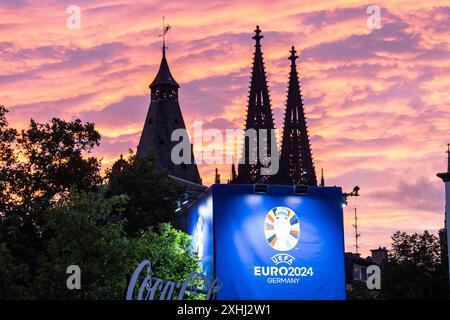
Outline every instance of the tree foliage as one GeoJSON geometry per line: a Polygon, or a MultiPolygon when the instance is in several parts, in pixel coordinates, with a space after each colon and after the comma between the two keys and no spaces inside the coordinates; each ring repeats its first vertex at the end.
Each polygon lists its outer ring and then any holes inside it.
{"type": "Polygon", "coordinates": [[[38,298],[79,299],[123,299],[126,288],[126,275],[132,273],[139,262],[144,259],[151,259],[154,276],[165,279],[184,280],[188,274],[198,269],[197,257],[189,251],[190,239],[186,234],[176,230],[167,224],[162,224],[158,228],[142,231],[137,238],[129,238],[123,228],[122,223],[109,223],[108,219],[113,211],[121,211],[126,203],[126,196],[117,196],[106,199],[102,192],[92,193],[73,193],[70,199],[59,204],[47,214],[45,228],[51,235],[48,247],[47,254],[40,258],[38,274],[35,280],[33,291],[38,298]],[[68,290],[66,286],[67,275],[66,270],[68,265],[78,265],[81,269],[81,290],[68,290]]]}
{"type": "Polygon", "coordinates": [[[29,267],[25,264],[17,260],[9,250],[5,243],[0,243],[0,299],[7,299],[30,298],[29,293],[29,288],[31,277],[29,267]]]}
{"type": "Polygon", "coordinates": [[[151,258],[155,276],[170,280],[181,281],[191,272],[198,269],[197,257],[189,251],[191,241],[187,235],[161,222],[171,222],[174,217],[174,201],[179,190],[168,178],[167,173],[155,171],[151,158],[139,159],[133,155],[116,163],[107,175],[107,181],[101,175],[101,162],[88,154],[100,143],[100,136],[93,124],[76,120],[67,122],[60,119],[52,119],[49,123],[39,124],[32,120],[26,130],[18,131],[9,127],[6,118],[7,109],[0,105],[0,299],[40,298],[55,299],[120,299],[124,297],[127,274],[132,273],[139,262],[151,258]],[[81,269],[81,290],[68,290],[66,280],[69,275],[66,271],[69,265],[78,265],[81,269]]]}
{"type": "Polygon", "coordinates": [[[402,232],[396,232],[392,237],[392,248],[390,251],[388,259],[383,265],[382,272],[382,293],[385,298],[390,299],[442,299],[448,297],[448,279],[445,266],[445,261],[441,261],[441,247],[438,237],[426,231],[422,234],[417,233],[409,234],[402,232]]]}
{"type": "Polygon", "coordinates": [[[14,129],[9,128],[6,118],[6,109],[0,105],[0,145],[1,157],[0,180],[0,242],[4,243],[9,251],[20,261],[30,266],[32,274],[36,271],[37,263],[36,258],[45,247],[45,235],[42,230],[42,224],[43,214],[60,199],[68,195],[70,188],[87,191],[94,190],[101,184],[100,163],[96,158],[84,156],[99,144],[100,136],[91,123],[82,124],[80,120],[67,122],[59,119],[52,119],[50,123],[39,124],[32,120],[28,129],[18,132],[14,129]]]}
{"type": "Polygon", "coordinates": [[[372,290],[368,289],[366,282],[360,281],[354,281],[348,289],[347,287],[347,297],[345,297],[349,300],[379,300],[383,298],[380,294],[379,290],[372,290]]]}
{"type": "Polygon", "coordinates": [[[135,251],[136,257],[147,257],[151,260],[153,275],[159,278],[171,280],[179,282],[183,282],[191,271],[199,271],[198,259],[191,249],[191,237],[184,233],[175,229],[169,223],[161,223],[156,227],[152,227],[145,231],[141,231],[138,237],[135,238],[133,243],[135,251]]]}
{"type": "Polygon", "coordinates": [[[175,213],[175,203],[182,189],[171,180],[165,172],[156,170],[154,165],[153,156],[143,157],[137,157],[134,153],[130,152],[129,156],[125,159],[121,157],[112,167],[107,173],[108,187],[107,193],[111,196],[118,195],[127,195],[129,201],[126,206],[123,216],[126,220],[125,227],[128,233],[132,235],[144,230],[150,226],[155,226],[161,223],[170,223],[179,229],[181,223],[179,215],[175,213]]]}

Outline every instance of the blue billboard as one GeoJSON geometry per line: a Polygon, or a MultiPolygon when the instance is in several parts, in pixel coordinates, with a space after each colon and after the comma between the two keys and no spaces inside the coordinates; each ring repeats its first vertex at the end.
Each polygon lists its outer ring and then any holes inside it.
{"type": "Polygon", "coordinates": [[[316,300],[345,299],[344,237],[343,233],[342,190],[338,187],[310,187],[299,192],[292,186],[267,185],[264,191],[255,192],[255,185],[218,184],[213,186],[191,207],[188,217],[189,232],[193,237],[194,251],[199,253],[206,275],[211,279],[218,277],[223,286],[217,295],[217,299],[249,299],[316,300]]]}

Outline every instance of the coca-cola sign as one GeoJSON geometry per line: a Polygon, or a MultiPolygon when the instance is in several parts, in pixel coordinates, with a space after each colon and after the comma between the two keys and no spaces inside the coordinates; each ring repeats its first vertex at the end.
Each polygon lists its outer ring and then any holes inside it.
{"type": "Polygon", "coordinates": [[[135,270],[129,282],[126,296],[126,300],[154,300],[156,296],[160,300],[184,300],[185,292],[197,292],[205,294],[205,299],[208,300],[212,299],[222,286],[216,278],[211,283],[204,273],[196,272],[192,272],[183,283],[175,282],[152,277],[151,260],[143,260],[135,270]],[[193,288],[192,283],[198,284],[193,288]],[[200,281],[201,285],[198,285],[200,281]]]}

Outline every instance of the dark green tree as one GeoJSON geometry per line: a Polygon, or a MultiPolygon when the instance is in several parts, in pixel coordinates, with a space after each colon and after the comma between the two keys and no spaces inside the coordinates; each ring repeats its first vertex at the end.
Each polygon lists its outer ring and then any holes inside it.
{"type": "Polygon", "coordinates": [[[161,223],[171,223],[175,228],[180,228],[181,224],[181,216],[175,212],[176,205],[176,201],[183,190],[170,179],[166,172],[156,170],[152,156],[144,157],[138,157],[130,151],[129,157],[125,158],[121,157],[107,173],[108,187],[107,194],[111,196],[118,195],[127,195],[129,200],[123,215],[126,220],[125,227],[127,232],[132,235],[151,226],[155,226],[161,223]]]}
{"type": "Polygon", "coordinates": [[[347,289],[347,300],[379,300],[383,298],[380,294],[379,290],[372,290],[368,289],[366,282],[360,281],[354,281],[351,285],[351,287],[347,289]]]}
{"type": "Polygon", "coordinates": [[[136,238],[129,238],[125,232],[122,223],[112,223],[108,221],[112,212],[121,212],[125,207],[127,201],[126,196],[115,196],[107,199],[102,192],[84,192],[78,193],[74,192],[68,200],[62,201],[45,216],[45,228],[50,236],[47,253],[40,257],[38,275],[33,284],[33,292],[37,298],[56,299],[123,299],[126,288],[126,274],[132,274],[138,263],[145,259],[150,259],[155,277],[183,281],[188,274],[199,269],[197,257],[189,251],[190,245],[190,237],[167,224],[163,224],[156,228],[140,232],[136,238]],[[66,284],[67,277],[66,270],[69,265],[78,265],[81,270],[81,290],[68,290],[66,284]]]}
{"type": "Polygon", "coordinates": [[[6,117],[7,110],[4,106],[0,105],[0,216],[9,210],[12,205],[13,200],[10,194],[15,190],[12,188],[15,177],[14,173],[17,172],[13,168],[18,164],[17,155],[14,151],[18,134],[16,130],[8,127],[8,123],[6,117]]]}
{"type": "Polygon", "coordinates": [[[20,132],[10,128],[6,119],[6,109],[0,105],[0,149],[1,153],[0,180],[0,241],[18,262],[28,265],[32,273],[36,272],[37,263],[36,258],[46,247],[46,238],[42,228],[43,214],[59,200],[67,196],[70,188],[74,187],[79,190],[95,190],[101,184],[100,163],[96,158],[86,156],[92,149],[99,144],[100,136],[91,123],[84,124],[79,120],[67,122],[59,119],[52,119],[49,123],[39,124],[31,119],[29,128],[20,132]]]}
{"type": "Polygon", "coordinates": [[[100,172],[100,161],[88,154],[99,144],[100,136],[91,123],[84,124],[79,120],[67,122],[59,119],[52,119],[49,123],[39,124],[32,120],[27,130],[18,131],[8,127],[5,107],[0,107],[0,299],[40,298],[61,299],[110,299],[123,298],[127,273],[132,273],[138,262],[151,258],[155,276],[181,282],[190,272],[198,269],[197,258],[189,250],[191,241],[187,235],[162,222],[176,221],[178,217],[174,212],[175,204],[179,190],[164,172],[155,171],[151,158],[139,160],[133,155],[116,163],[108,174],[109,183],[105,185],[100,172]],[[78,265],[82,271],[82,289],[70,291],[66,288],[67,270],[68,265],[78,265]]]}
{"type": "Polygon", "coordinates": [[[448,279],[445,273],[441,258],[441,249],[438,237],[426,231],[421,234],[417,233],[409,234],[402,232],[396,232],[392,237],[392,248],[387,259],[382,266],[381,291],[383,296],[387,299],[441,299],[448,298],[448,279]]]}
{"type": "Polygon", "coordinates": [[[31,298],[30,286],[31,280],[30,271],[28,266],[16,260],[7,247],[5,243],[0,243],[0,299],[27,299],[31,298]]]}
{"type": "Polygon", "coordinates": [[[199,271],[198,260],[197,256],[192,252],[191,241],[191,237],[184,233],[175,229],[169,223],[162,223],[155,227],[152,227],[145,231],[141,231],[137,237],[133,239],[133,246],[136,255],[140,260],[144,257],[151,259],[152,266],[152,270],[155,276],[161,278],[181,282],[185,280],[189,273],[193,271],[199,271]]]}

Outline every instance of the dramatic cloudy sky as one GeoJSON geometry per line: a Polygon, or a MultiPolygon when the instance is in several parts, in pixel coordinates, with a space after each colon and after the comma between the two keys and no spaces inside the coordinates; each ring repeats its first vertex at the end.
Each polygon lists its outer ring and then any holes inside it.
{"type": "MultiPolygon", "coordinates": [[[[289,69],[288,50],[294,44],[300,52],[299,70],[316,167],[324,168],[327,184],[340,185],[348,191],[356,184],[360,186],[362,196],[352,201],[345,211],[346,245],[348,250],[353,250],[352,223],[354,205],[358,207],[362,247],[366,254],[370,248],[389,245],[391,234],[397,230],[412,232],[426,229],[436,232],[443,224],[443,184],[434,175],[446,167],[445,148],[450,139],[450,2],[441,0],[417,1],[376,1],[372,3],[357,0],[321,1],[210,0],[206,1],[113,0],[107,1],[79,0],[62,1],[0,0],[0,103],[10,108],[9,121],[14,126],[23,129],[31,118],[42,121],[57,117],[95,122],[102,135],[102,144],[95,154],[103,158],[104,167],[109,166],[120,154],[136,147],[149,102],[149,84],[155,75],[161,56],[159,35],[163,16],[173,27],[168,36],[168,59],[174,76],[181,86],[180,98],[186,124],[191,128],[194,120],[203,120],[208,128],[242,128],[254,42],[251,38],[255,25],[260,24],[264,37],[262,43],[277,128],[282,128],[282,116],[289,69]],[[368,30],[366,9],[371,3],[381,7],[381,30],[368,30]],[[81,7],[81,30],[69,30],[66,26],[68,5],[81,7]]],[[[212,183],[214,165],[201,165],[200,170],[205,184],[212,183]]],[[[224,181],[228,175],[228,166],[220,166],[224,181]]]]}

